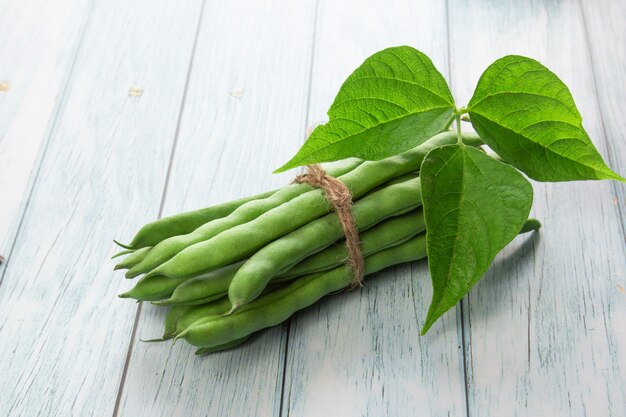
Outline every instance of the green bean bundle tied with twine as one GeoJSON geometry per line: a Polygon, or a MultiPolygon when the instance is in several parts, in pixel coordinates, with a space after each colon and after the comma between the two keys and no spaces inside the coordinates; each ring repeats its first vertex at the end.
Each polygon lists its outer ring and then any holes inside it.
{"type": "Polygon", "coordinates": [[[454,308],[484,276],[497,256],[518,234],[539,229],[540,222],[530,218],[534,195],[531,180],[549,182],[626,179],[612,170],[592,143],[568,86],[537,60],[513,54],[496,60],[483,72],[467,105],[458,105],[445,79],[427,55],[409,46],[399,46],[380,50],[365,60],[344,82],[328,111],[329,121],[315,128],[297,153],[275,172],[309,165],[308,172],[282,188],[214,206],[159,219],[142,227],[113,257],[128,279],[141,278],[119,297],[151,302],[160,308],[168,308],[162,339],[184,340],[199,348],[198,355],[239,347],[264,329],[278,324],[329,294],[359,290],[367,275],[398,264],[427,257],[433,292],[420,334],[424,335],[442,315],[454,308]],[[476,133],[463,133],[462,121],[469,122],[476,133]],[[316,165],[333,160],[335,165],[316,165]]]}
{"type": "MultiPolygon", "coordinates": [[[[151,302],[157,306],[167,307],[163,335],[155,340],[182,339],[199,348],[197,355],[235,348],[263,329],[283,322],[295,313],[329,294],[359,288],[365,276],[390,266],[426,258],[426,240],[419,171],[422,160],[432,149],[458,141],[454,132],[442,132],[413,149],[378,161],[346,160],[327,168],[315,165],[283,188],[203,209],[164,218],[145,225],[115,258],[122,258],[114,269],[127,269],[127,279],[142,276],[134,286],[119,297],[151,302]]],[[[470,146],[479,146],[483,143],[475,134],[463,134],[463,141],[470,146]]],[[[538,229],[540,224],[531,218],[520,232],[538,229]]]]}

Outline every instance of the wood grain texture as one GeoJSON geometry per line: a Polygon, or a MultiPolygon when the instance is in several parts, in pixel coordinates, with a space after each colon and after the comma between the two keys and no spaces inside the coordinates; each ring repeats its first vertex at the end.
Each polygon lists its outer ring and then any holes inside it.
{"type": "MultiPolygon", "coordinates": [[[[199,34],[164,211],[165,215],[206,206],[286,184],[292,174],[277,176],[270,173],[287,159],[289,150],[295,148],[304,138],[314,20],[314,1],[298,2],[267,0],[256,2],[238,0],[226,2],[207,2],[199,34]]],[[[200,358],[194,357],[192,348],[184,343],[134,344],[120,406],[119,416],[266,416],[279,415],[284,362],[285,328],[280,327],[265,331],[240,348],[200,358]]],[[[147,305],[142,311],[138,331],[139,338],[153,338],[163,332],[163,310],[147,305]]]]}
{"type": "MultiPolygon", "coordinates": [[[[40,151],[61,103],[90,8],[88,0],[64,0],[46,3],[34,0],[15,2],[0,2],[0,101],[0,255],[10,259],[10,253],[39,162],[40,151]]],[[[0,265],[0,275],[4,267],[0,265]]]]}
{"type": "MultiPolygon", "coordinates": [[[[398,267],[366,279],[365,288],[330,297],[292,318],[289,336],[282,415],[297,416],[336,415],[346,416],[461,416],[465,414],[465,400],[462,345],[454,312],[445,316],[438,327],[425,338],[419,337],[419,329],[424,320],[431,293],[426,265],[421,264],[398,267]]],[[[444,2],[408,1],[378,2],[374,1],[340,2],[321,0],[318,13],[309,120],[312,125],[326,120],[326,111],[343,81],[370,54],[393,45],[410,44],[428,54],[441,71],[447,72],[446,10],[444,2]]]]}
{"type": "MultiPolygon", "coordinates": [[[[626,93],[626,24],[626,2],[622,1],[603,0],[590,2],[579,1],[582,7],[588,45],[594,77],[597,98],[601,112],[602,130],[607,142],[608,158],[610,165],[622,174],[626,173],[626,120],[623,115],[624,97],[626,93]]],[[[617,185],[616,189],[624,233],[626,236],[626,210],[623,204],[626,200],[625,187],[617,185]]],[[[626,370],[622,370],[623,374],[626,381],[626,370]]],[[[626,281],[621,285],[626,288],[626,281]]]]}
{"type": "Polygon", "coordinates": [[[320,415],[369,416],[621,416],[626,415],[626,256],[624,251],[626,186],[608,182],[535,184],[535,215],[545,224],[541,233],[517,238],[497,259],[490,272],[458,309],[444,316],[425,337],[418,336],[432,292],[425,262],[395,267],[369,278],[364,289],[331,296],[279,327],[266,330],[238,349],[198,359],[187,344],[142,343],[138,339],[160,336],[164,311],[144,304],[133,334],[137,305],[115,297],[132,284],[111,271],[112,238],[128,239],[133,231],[162,212],[166,215],[240,197],[285,184],[295,174],[270,175],[300,147],[307,128],[327,119],[326,112],[344,78],[371,53],[392,45],[409,44],[427,53],[451,82],[458,104],[466,104],[482,71],[497,57],[516,52],[542,61],[570,86],[592,139],[611,166],[626,174],[626,126],[620,110],[626,88],[626,4],[619,0],[578,1],[554,0],[506,1],[346,0],[183,1],[60,0],[56,2],[0,0],[0,253],[14,247],[0,287],[0,416],[316,416],[320,415]]]}
{"type": "MultiPolygon", "coordinates": [[[[624,98],[626,91],[626,25],[626,3],[622,1],[611,1],[603,0],[595,2],[581,2],[592,67],[595,78],[596,95],[601,113],[602,126],[607,148],[610,165],[622,173],[626,173],[626,121],[623,114],[624,98]]],[[[614,415],[626,408],[626,389],[623,382],[626,378],[626,312],[623,306],[626,302],[626,274],[615,275],[612,281],[613,287],[612,303],[601,307],[615,318],[611,321],[607,321],[609,344],[609,358],[604,360],[609,362],[610,379],[607,377],[607,384],[613,380],[622,381],[621,389],[611,395],[617,405],[614,415]]],[[[613,183],[617,196],[613,201],[620,211],[623,234],[622,239],[626,234],[626,188],[621,184],[613,183]]],[[[608,253],[623,252],[625,244],[623,240],[608,253]]]]}
{"type": "Polygon", "coordinates": [[[108,1],[95,4],[78,56],[62,113],[53,130],[15,247],[0,290],[0,375],[0,416],[91,416],[112,415],[129,342],[136,307],[115,297],[121,288],[119,275],[112,272],[112,262],[106,260],[115,250],[111,239],[154,216],[158,209],[182,96],[200,2],[167,3],[108,1]],[[129,96],[129,89],[134,84],[145,89],[142,96],[129,96]]]}
{"type": "MultiPolygon", "coordinates": [[[[545,224],[539,236],[519,238],[498,257],[494,266],[468,298],[469,308],[465,320],[470,415],[533,415],[620,416],[626,414],[623,375],[619,362],[626,357],[626,341],[623,326],[626,310],[623,293],[618,290],[626,275],[626,260],[614,185],[608,182],[535,184],[535,215],[545,224]]],[[[593,85],[593,76],[585,40],[583,19],[579,9],[568,2],[527,1],[485,2],[450,1],[452,77],[455,95],[459,103],[466,103],[481,72],[495,59],[506,54],[523,54],[539,60],[561,77],[571,89],[585,121],[586,128],[602,154],[608,155],[593,85]]]]}

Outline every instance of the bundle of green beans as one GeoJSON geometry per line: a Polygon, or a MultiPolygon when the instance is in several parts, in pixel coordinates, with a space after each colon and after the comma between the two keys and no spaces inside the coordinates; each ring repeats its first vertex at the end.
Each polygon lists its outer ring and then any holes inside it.
{"type": "MultiPolygon", "coordinates": [[[[142,276],[134,287],[119,296],[169,307],[162,339],[181,338],[199,348],[199,354],[231,348],[244,342],[255,332],[283,322],[296,312],[311,305],[324,296],[350,286],[353,280],[352,271],[345,263],[348,254],[343,242],[343,232],[337,217],[322,191],[305,184],[290,184],[281,189],[207,208],[160,219],[142,227],[128,245],[118,244],[126,249],[113,257],[125,256],[114,269],[127,269],[126,278],[142,276]]],[[[390,266],[427,257],[418,170],[423,159],[430,150],[441,145],[457,143],[456,132],[442,132],[412,150],[378,161],[346,160],[325,168],[328,173],[342,181],[350,190],[353,200],[353,215],[360,235],[366,275],[390,266]]],[[[482,144],[475,134],[463,134],[464,141],[473,147],[482,144]]],[[[538,228],[538,222],[530,220],[522,232],[538,228]]]]}

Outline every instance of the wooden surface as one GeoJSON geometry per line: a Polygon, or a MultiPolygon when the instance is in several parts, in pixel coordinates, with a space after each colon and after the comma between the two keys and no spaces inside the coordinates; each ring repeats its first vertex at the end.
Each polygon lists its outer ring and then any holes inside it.
{"type": "Polygon", "coordinates": [[[330,297],[275,328],[267,330],[239,349],[197,359],[187,344],[148,344],[138,340],[160,335],[162,311],[115,297],[131,284],[112,271],[113,237],[125,238],[150,219],[227,200],[285,184],[292,174],[269,174],[297,150],[309,127],[325,120],[325,113],[342,81],[368,55],[387,46],[409,44],[427,53],[449,80],[458,103],[466,103],[481,72],[497,57],[513,53],[534,56],[558,74],[570,87],[595,145],[617,171],[626,174],[626,125],[622,109],[626,101],[626,2],[615,0],[445,1],[412,0],[374,1],[167,1],[0,0],[0,254],[6,258],[0,269],[0,416],[557,416],[626,416],[626,208],[626,186],[608,182],[535,185],[534,215],[545,224],[540,234],[518,238],[505,249],[482,282],[424,338],[418,335],[432,291],[424,262],[396,267],[372,276],[363,290],[330,297]]]}

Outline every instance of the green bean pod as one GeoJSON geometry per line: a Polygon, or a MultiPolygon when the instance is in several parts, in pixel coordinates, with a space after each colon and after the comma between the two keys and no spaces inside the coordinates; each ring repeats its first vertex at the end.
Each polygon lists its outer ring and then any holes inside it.
{"type": "MultiPolygon", "coordinates": [[[[425,230],[425,224],[422,209],[420,208],[409,213],[388,219],[361,234],[361,251],[364,256],[368,256],[385,249],[396,246],[407,241],[425,230]]],[[[349,254],[343,240],[303,260],[291,268],[277,275],[271,282],[279,282],[283,280],[289,280],[301,276],[326,271],[344,264],[349,254]]]]}
{"type": "Polygon", "coordinates": [[[126,255],[131,254],[136,250],[134,249],[125,249],[123,250],[118,252],[114,254],[111,258],[112,259],[118,258],[118,257],[126,255]]]}
{"type": "MultiPolygon", "coordinates": [[[[420,233],[424,231],[424,219],[421,210],[415,210],[410,213],[386,220],[361,234],[361,246],[364,257],[379,251],[402,243],[420,233]]],[[[227,295],[229,287],[237,269],[232,269],[230,276],[222,275],[215,279],[211,279],[215,271],[209,273],[199,277],[189,279],[183,282],[175,288],[171,297],[152,303],[156,305],[199,305],[227,295]]],[[[329,247],[304,260],[271,281],[272,283],[288,281],[300,276],[332,269],[344,263],[347,257],[347,251],[344,245],[329,247]]],[[[216,270],[217,271],[225,270],[230,267],[226,267],[216,270]]],[[[240,267],[244,262],[234,264],[240,267]]]]}
{"type": "Polygon", "coordinates": [[[149,277],[145,276],[137,282],[133,288],[126,292],[118,295],[121,298],[132,298],[141,301],[157,301],[170,296],[176,287],[186,280],[184,279],[159,275],[154,275],[149,277]]]}
{"type": "MultiPolygon", "coordinates": [[[[245,223],[258,217],[264,213],[301,195],[313,189],[307,184],[290,184],[275,192],[269,197],[253,200],[241,205],[228,215],[204,224],[189,233],[170,237],[156,244],[143,259],[125,274],[128,279],[149,271],[170,259],[182,250],[196,243],[208,240],[226,230],[245,223]]],[[[351,158],[336,164],[328,168],[331,173],[339,176],[351,171],[364,162],[359,159],[351,158]]]]}
{"type": "Polygon", "coordinates": [[[146,224],[135,235],[130,244],[127,245],[116,242],[119,246],[129,249],[136,249],[149,246],[153,246],[165,239],[172,236],[189,233],[198,227],[212,220],[226,216],[240,206],[250,201],[265,198],[270,196],[277,190],[273,190],[253,196],[246,197],[225,203],[209,207],[165,217],[146,224]]]}
{"type": "MultiPolygon", "coordinates": [[[[252,196],[243,198],[209,207],[165,217],[149,223],[143,226],[135,235],[130,244],[122,244],[116,241],[119,246],[128,249],[136,249],[148,246],[153,246],[167,238],[178,235],[186,234],[191,232],[209,221],[227,216],[240,206],[250,201],[267,198],[278,190],[273,190],[252,196]]],[[[342,163],[346,163],[342,161],[341,163],[337,163],[329,164],[329,169],[333,169],[342,163]]],[[[352,158],[347,163],[353,163],[357,165],[358,159],[352,158]]],[[[339,176],[342,171],[337,171],[339,176]]]]}
{"type": "MultiPolygon", "coordinates": [[[[171,325],[166,327],[166,331],[172,335],[177,335],[198,321],[206,319],[210,317],[215,317],[220,316],[226,313],[230,310],[231,306],[230,302],[226,296],[222,298],[202,305],[186,306],[176,306],[170,307],[170,311],[173,310],[172,315],[177,317],[170,317],[169,320],[172,321],[176,320],[176,325],[173,332],[171,331],[172,327],[171,325]],[[176,308],[191,307],[180,316],[176,315],[176,308]]],[[[168,319],[169,311],[166,316],[166,320],[168,319]]]]}
{"type": "Polygon", "coordinates": [[[113,270],[124,269],[128,269],[133,267],[141,262],[149,251],[151,250],[152,246],[146,246],[148,247],[143,247],[133,251],[115,266],[113,270]]]}
{"type": "MultiPolygon", "coordinates": [[[[242,338],[262,329],[280,324],[296,312],[313,304],[324,296],[345,288],[351,284],[353,278],[351,270],[345,265],[324,273],[312,275],[298,279],[283,289],[268,294],[243,307],[236,313],[229,315],[210,318],[196,322],[177,335],[176,339],[182,338],[192,345],[200,347],[210,347],[222,345],[242,338]]],[[[365,269],[366,274],[371,274],[393,265],[420,259],[426,257],[426,244],[425,235],[420,235],[396,247],[379,252],[366,258],[365,269]]]]}
{"type": "MultiPolygon", "coordinates": [[[[242,338],[262,329],[276,325],[286,320],[294,313],[311,305],[326,295],[339,291],[350,285],[353,279],[351,271],[347,266],[341,266],[323,273],[313,274],[297,279],[284,288],[267,293],[230,315],[211,315],[203,316],[199,314],[191,320],[184,323],[179,322],[177,339],[182,338],[193,345],[203,347],[220,346],[242,338]]],[[[365,274],[371,274],[393,265],[418,260],[426,257],[426,235],[422,233],[399,245],[381,251],[366,257],[365,274]]],[[[536,230],[541,227],[540,221],[530,218],[520,231],[520,234],[536,230]]],[[[221,307],[226,309],[229,303],[225,302],[221,307]]]]}
{"type": "Polygon", "coordinates": [[[252,336],[250,335],[244,337],[222,345],[213,347],[206,347],[197,349],[195,353],[197,355],[204,355],[220,351],[231,349],[239,346],[248,340],[252,336]]]}
{"type": "Polygon", "coordinates": [[[242,261],[210,272],[184,281],[174,289],[170,297],[160,301],[153,302],[153,304],[161,306],[184,304],[189,305],[197,305],[206,303],[222,297],[226,295],[231,282],[237,271],[243,263],[242,261]]]}
{"type": "MultiPolygon", "coordinates": [[[[157,305],[196,305],[206,303],[226,295],[236,268],[230,269],[226,266],[221,272],[215,271],[189,280],[171,279],[167,277],[159,276],[141,279],[135,287],[126,293],[119,295],[123,298],[133,298],[144,301],[152,301],[157,305]]],[[[361,248],[365,257],[369,255],[404,242],[423,230],[423,215],[418,211],[387,220],[362,234],[361,248]]],[[[343,263],[347,255],[345,247],[336,245],[323,250],[299,263],[291,269],[273,279],[271,283],[280,283],[301,276],[331,269],[343,263]]],[[[541,225],[536,219],[528,219],[520,232],[524,233],[539,229],[541,225]]]]}
{"type": "MultiPolygon", "coordinates": [[[[247,223],[229,229],[208,240],[194,244],[184,249],[172,258],[151,271],[147,275],[163,275],[180,278],[193,276],[219,267],[237,262],[250,256],[261,247],[309,222],[330,212],[331,208],[324,195],[322,190],[313,190],[285,203],[247,223]]],[[[445,132],[435,136],[423,144],[405,153],[378,161],[365,162],[352,171],[340,177],[341,181],[350,189],[354,200],[380,185],[394,178],[419,170],[422,160],[430,150],[442,145],[456,142],[457,138],[455,132],[445,132]]],[[[464,138],[471,144],[481,143],[477,135],[465,134],[464,138]]]]}
{"type": "MultiPolygon", "coordinates": [[[[364,232],[361,236],[361,250],[364,256],[368,256],[382,250],[396,246],[426,230],[422,209],[419,209],[410,213],[389,219],[364,232]]],[[[344,263],[348,256],[348,252],[343,241],[342,241],[305,259],[293,267],[277,275],[271,282],[284,282],[300,276],[326,271],[334,268],[344,263]]],[[[530,232],[540,229],[541,223],[536,219],[529,217],[519,234],[530,232]]]]}
{"type": "MultiPolygon", "coordinates": [[[[228,295],[235,311],[241,306],[248,303],[258,296],[265,287],[278,273],[291,267],[309,256],[322,250],[343,237],[344,232],[340,224],[336,212],[315,220],[288,234],[270,243],[251,256],[236,273],[228,289],[228,295]]],[[[353,205],[352,210],[356,226],[359,231],[367,229],[388,218],[402,214],[421,206],[421,190],[419,177],[412,175],[405,180],[383,188],[360,199],[353,205]]]]}
{"type": "Polygon", "coordinates": [[[164,330],[163,335],[160,340],[165,340],[169,339],[173,337],[177,334],[177,326],[179,321],[188,313],[194,308],[194,306],[182,305],[174,306],[169,308],[165,316],[164,323],[164,330]]]}

